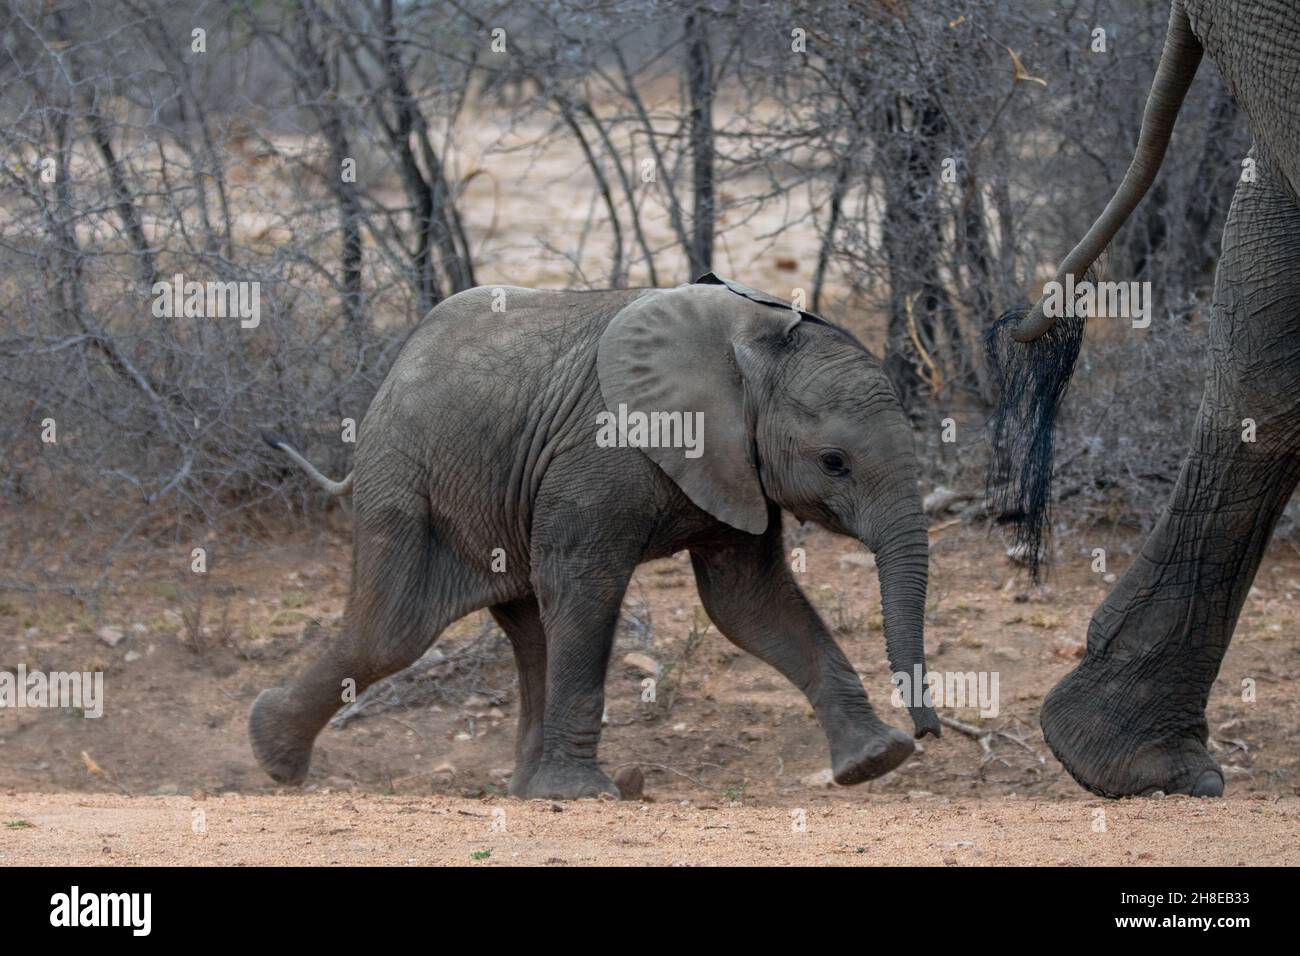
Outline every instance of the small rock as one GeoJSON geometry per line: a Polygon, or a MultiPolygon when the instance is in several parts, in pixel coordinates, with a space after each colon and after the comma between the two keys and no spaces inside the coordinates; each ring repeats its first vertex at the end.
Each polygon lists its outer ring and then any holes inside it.
{"type": "Polygon", "coordinates": [[[1085,644],[1081,641],[1060,640],[1054,646],[1053,652],[1056,656],[1074,659],[1081,659],[1084,653],[1085,648],[1085,644]]]}
{"type": "Polygon", "coordinates": [[[625,655],[623,659],[623,664],[655,678],[660,677],[661,669],[659,663],[647,654],[636,652],[632,652],[625,655]]]}
{"type": "Polygon", "coordinates": [[[910,790],[906,792],[907,799],[920,799],[932,797],[933,793],[929,791],[921,790],[910,790]]]}
{"type": "Polygon", "coordinates": [[[1115,573],[1111,572],[1108,572],[1102,576],[1102,581],[1108,584],[1113,584],[1117,581],[1117,577],[1115,573]]]}
{"type": "Polygon", "coordinates": [[[131,629],[132,633],[142,635],[147,634],[148,628],[143,624],[138,622],[131,625],[131,629]]]}
{"type": "Polygon", "coordinates": [[[855,552],[851,552],[846,554],[839,556],[838,561],[841,565],[850,566],[855,566],[870,570],[876,566],[876,561],[874,555],[855,552]]]}
{"type": "Polygon", "coordinates": [[[832,786],[833,782],[833,770],[829,767],[811,774],[807,775],[801,778],[800,782],[803,786],[811,788],[828,788],[832,786]]]}
{"type": "Polygon", "coordinates": [[[620,791],[624,800],[638,800],[642,798],[644,790],[644,774],[638,766],[624,767],[614,775],[613,781],[620,791]]]}
{"type": "Polygon", "coordinates": [[[125,637],[124,631],[120,627],[107,626],[99,628],[97,634],[100,640],[112,647],[117,647],[125,637]]]}
{"type": "Polygon", "coordinates": [[[1003,658],[1014,661],[1018,661],[1023,658],[1023,654],[1021,650],[1014,647],[1007,646],[994,649],[994,653],[1003,658]]]}
{"type": "Polygon", "coordinates": [[[499,784],[503,784],[509,781],[512,776],[513,771],[510,769],[499,768],[489,769],[489,778],[499,784]]]}
{"type": "Polygon", "coordinates": [[[448,762],[442,762],[433,769],[432,774],[435,777],[441,777],[450,778],[455,776],[456,771],[454,766],[448,762]]]}
{"type": "Polygon", "coordinates": [[[142,655],[138,652],[134,650],[131,650],[126,653],[124,659],[126,663],[132,663],[142,658],[142,655]]]}

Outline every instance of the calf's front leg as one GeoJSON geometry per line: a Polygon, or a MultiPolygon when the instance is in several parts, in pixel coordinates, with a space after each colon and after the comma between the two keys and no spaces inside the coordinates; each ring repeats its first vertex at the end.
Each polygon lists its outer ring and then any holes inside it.
{"type": "Polygon", "coordinates": [[[829,742],[834,781],[845,786],[878,777],[897,767],[915,751],[911,736],[882,722],[871,707],[861,681],[785,565],[779,514],[772,517],[767,531],[759,537],[738,532],[712,547],[692,550],[692,561],[702,602],[711,619],[731,642],[776,668],[807,696],[829,742]]]}
{"type": "Polygon", "coordinates": [[[533,530],[533,580],[546,642],[545,699],[541,724],[541,749],[536,769],[519,794],[527,798],[574,799],[607,793],[620,798],[618,787],[599,769],[596,756],[604,707],[604,684],[614,633],[626,588],[640,556],[636,534],[627,534],[627,526],[610,517],[615,511],[560,502],[540,508],[533,530]],[[623,534],[612,534],[610,528],[620,528],[623,534]]]}

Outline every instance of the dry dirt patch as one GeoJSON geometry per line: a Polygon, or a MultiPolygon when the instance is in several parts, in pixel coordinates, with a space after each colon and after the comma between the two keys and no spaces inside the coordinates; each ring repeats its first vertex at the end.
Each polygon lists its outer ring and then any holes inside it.
{"type": "Polygon", "coordinates": [[[980,801],[874,796],[854,804],[811,803],[804,808],[713,804],[576,802],[387,797],[332,793],[208,797],[135,797],[63,794],[22,794],[0,797],[0,865],[742,865],[1292,865],[1300,863],[1297,833],[1298,800],[1245,798],[1205,801],[1182,798],[1125,801],[1004,799],[980,801]]]}

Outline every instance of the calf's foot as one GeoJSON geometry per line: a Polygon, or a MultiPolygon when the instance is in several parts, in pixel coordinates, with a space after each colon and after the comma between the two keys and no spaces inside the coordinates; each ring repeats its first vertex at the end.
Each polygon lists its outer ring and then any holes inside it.
{"type": "Polygon", "coordinates": [[[621,794],[617,786],[600,770],[595,761],[547,761],[543,759],[539,767],[525,783],[517,795],[527,799],[543,799],[570,800],[593,797],[607,794],[621,800],[621,794]]]}
{"type": "Polygon", "coordinates": [[[910,736],[901,730],[889,726],[879,721],[861,724],[853,731],[838,735],[832,742],[832,770],[835,783],[845,786],[853,785],[881,776],[900,765],[914,753],[915,746],[910,736]]]}
{"type": "Polygon", "coordinates": [[[249,720],[250,740],[254,754],[259,764],[272,779],[282,784],[298,785],[305,781],[310,765],[315,734],[304,734],[299,728],[300,721],[288,706],[288,695],[285,689],[277,687],[264,690],[256,699],[250,711],[249,720]]]}

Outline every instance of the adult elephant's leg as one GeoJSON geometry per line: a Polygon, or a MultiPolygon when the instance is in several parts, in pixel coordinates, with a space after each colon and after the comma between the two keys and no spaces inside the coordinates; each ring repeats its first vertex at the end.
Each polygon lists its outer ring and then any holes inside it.
{"type": "Polygon", "coordinates": [[[522,794],[530,798],[574,799],[608,793],[617,797],[620,791],[597,766],[597,751],[604,705],[604,685],[609,655],[624,593],[650,531],[641,517],[627,513],[615,490],[607,487],[597,492],[595,481],[554,468],[535,501],[532,535],[532,576],[546,638],[546,684],[542,726],[542,751],[538,768],[522,794]]]}
{"type": "Polygon", "coordinates": [[[1214,294],[1209,370],[1191,447],[1171,499],[1133,565],[1092,618],[1084,660],[1046,698],[1040,716],[1049,745],[1076,780],[1099,795],[1120,796],[1153,792],[1219,795],[1224,790],[1221,770],[1206,750],[1205,706],[1241,609],[1276,522],[1300,476],[1300,210],[1261,164],[1257,182],[1239,184],[1225,229],[1214,294]],[[1249,418],[1254,424],[1254,442],[1248,438],[1249,418]]]}
{"type": "Polygon", "coordinates": [[[807,696],[827,736],[835,782],[846,786],[877,777],[900,765],[915,749],[909,735],[882,722],[871,707],[861,681],[796,582],[785,562],[779,514],[772,514],[767,532],[760,537],[738,533],[714,546],[692,550],[692,561],[703,606],[722,633],[734,644],[776,668],[807,696]]]}
{"type": "Polygon", "coordinates": [[[515,750],[515,763],[511,778],[509,792],[513,795],[523,795],[540,762],[543,742],[543,718],[546,682],[546,643],[538,602],[533,595],[515,601],[491,606],[491,613],[510,640],[519,676],[519,712],[515,750]]]}

